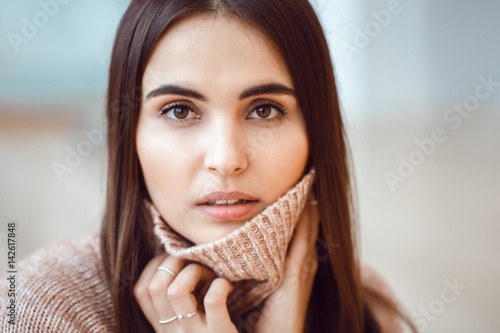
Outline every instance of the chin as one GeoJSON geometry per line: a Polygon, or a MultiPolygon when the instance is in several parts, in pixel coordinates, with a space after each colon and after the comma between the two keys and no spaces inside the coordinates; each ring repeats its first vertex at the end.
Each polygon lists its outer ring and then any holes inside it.
{"type": "Polygon", "coordinates": [[[218,240],[223,238],[235,230],[243,226],[247,221],[232,221],[228,220],[223,222],[217,222],[215,226],[209,227],[214,229],[209,235],[205,235],[202,239],[198,239],[198,242],[195,242],[197,245],[210,243],[218,240]]]}

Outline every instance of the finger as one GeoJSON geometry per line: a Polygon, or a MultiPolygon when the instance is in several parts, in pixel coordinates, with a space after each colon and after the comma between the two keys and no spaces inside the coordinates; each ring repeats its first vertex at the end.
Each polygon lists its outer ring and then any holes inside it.
{"type": "Polygon", "coordinates": [[[230,330],[228,329],[233,326],[227,307],[227,299],[228,295],[233,289],[232,283],[223,278],[217,278],[212,283],[204,299],[204,303],[206,315],[207,326],[210,332],[230,330]]]}
{"type": "Polygon", "coordinates": [[[296,227],[287,254],[285,267],[289,274],[299,275],[300,271],[304,271],[304,278],[311,274],[316,272],[317,266],[317,260],[315,254],[315,250],[316,240],[318,236],[319,228],[319,214],[317,206],[308,203],[304,208],[296,227]]]}
{"type": "Polygon", "coordinates": [[[309,197],[306,207],[308,212],[309,221],[308,222],[308,227],[309,225],[308,232],[309,238],[310,250],[314,249],[318,234],[319,230],[320,217],[319,215],[318,202],[314,193],[314,191],[311,191],[309,197]]]}
{"type": "MultiPolygon", "coordinates": [[[[149,284],[149,292],[156,314],[155,322],[159,323],[159,320],[166,320],[176,316],[176,315],[168,299],[167,294],[168,287],[172,284],[176,277],[168,271],[157,269],[162,267],[177,275],[184,267],[185,261],[172,256],[168,256],[157,266],[154,274],[149,284]]],[[[173,322],[170,326],[174,326],[173,322]]]]}
{"type": "MultiPolygon", "coordinates": [[[[313,229],[312,236],[317,236],[317,232],[315,229],[316,227],[319,231],[319,220],[320,218],[319,213],[318,202],[315,193],[311,190],[309,197],[308,204],[308,206],[310,210],[311,220],[313,223],[316,222],[315,224],[312,225],[313,229]]],[[[316,239],[316,237],[313,238],[316,239]]]]}
{"type": "MultiPolygon", "coordinates": [[[[313,201],[317,201],[315,194],[313,190],[311,190],[309,194],[308,201],[309,202],[313,201]]],[[[316,202],[315,204],[317,204],[316,202]]]]}
{"type": "Polygon", "coordinates": [[[186,266],[178,275],[170,285],[167,292],[169,302],[176,315],[183,315],[178,322],[182,327],[190,328],[201,327],[205,320],[198,306],[197,300],[193,292],[200,281],[210,281],[216,278],[215,273],[200,264],[193,263],[186,266]],[[186,317],[186,315],[194,312],[199,311],[192,318],[186,317]]]}
{"type": "Polygon", "coordinates": [[[163,253],[150,260],[143,270],[138,280],[133,289],[134,297],[139,305],[143,313],[150,323],[157,323],[156,311],[152,302],[151,296],[149,292],[149,284],[151,280],[156,272],[157,268],[160,264],[168,255],[167,253],[163,253]]]}
{"type": "Polygon", "coordinates": [[[309,204],[309,214],[308,247],[306,257],[303,261],[300,269],[301,271],[302,279],[306,279],[309,277],[314,277],[318,267],[318,262],[316,254],[316,246],[319,233],[320,216],[318,206],[317,204],[309,204]]]}
{"type": "Polygon", "coordinates": [[[311,206],[308,202],[304,208],[299,218],[294,231],[289,247],[287,254],[287,259],[291,259],[293,258],[300,261],[306,254],[308,251],[311,235],[311,229],[312,225],[311,216],[311,206]]]}
{"type": "Polygon", "coordinates": [[[313,197],[316,202],[315,204],[310,203],[309,206],[310,211],[311,229],[311,234],[310,232],[311,240],[313,245],[312,247],[314,250],[319,231],[320,217],[318,204],[316,199],[313,193],[311,192],[313,197]]]}

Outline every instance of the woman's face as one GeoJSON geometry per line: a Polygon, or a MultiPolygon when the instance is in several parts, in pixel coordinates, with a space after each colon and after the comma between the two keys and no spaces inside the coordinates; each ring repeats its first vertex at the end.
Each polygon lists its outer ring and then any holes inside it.
{"type": "Polygon", "coordinates": [[[236,229],[273,203],[300,180],[305,169],[309,151],[305,122],[294,94],[292,82],[285,64],[279,55],[256,30],[235,19],[219,15],[215,17],[202,15],[186,18],[173,25],[157,44],[147,65],[143,79],[143,99],[137,129],[137,150],[142,170],[150,197],[164,219],[179,233],[196,244],[202,244],[216,240],[236,229]],[[205,195],[218,191],[227,193],[236,191],[244,193],[247,197],[237,194],[231,198],[251,201],[230,205],[232,201],[214,201],[218,196],[206,203],[205,195]]]}

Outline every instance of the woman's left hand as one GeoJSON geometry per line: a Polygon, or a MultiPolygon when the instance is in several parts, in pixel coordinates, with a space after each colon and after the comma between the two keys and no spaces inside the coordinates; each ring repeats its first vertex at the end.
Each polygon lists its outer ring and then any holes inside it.
{"type": "Polygon", "coordinates": [[[260,318],[255,328],[255,333],[278,332],[303,332],[307,310],[314,280],[318,265],[315,251],[319,228],[319,213],[317,205],[311,204],[310,200],[316,200],[312,191],[310,196],[297,223],[293,237],[288,250],[285,262],[285,271],[282,285],[268,298],[261,313],[260,318]]]}

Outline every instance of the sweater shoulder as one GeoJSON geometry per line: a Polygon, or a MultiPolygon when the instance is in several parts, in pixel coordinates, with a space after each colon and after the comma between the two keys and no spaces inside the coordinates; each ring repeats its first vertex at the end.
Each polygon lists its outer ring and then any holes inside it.
{"type": "MultiPolygon", "coordinates": [[[[367,297],[366,302],[368,306],[372,311],[375,317],[379,323],[382,329],[382,332],[387,332],[396,333],[403,332],[403,320],[392,312],[387,309],[384,305],[371,297],[367,297]]],[[[366,288],[376,291],[383,295],[395,306],[400,306],[396,298],[393,290],[379,272],[369,265],[363,264],[361,270],[361,276],[363,284],[366,288]]]]}
{"type": "Polygon", "coordinates": [[[99,246],[99,233],[93,233],[79,238],[48,246],[34,253],[23,260],[17,265],[14,279],[8,280],[10,273],[0,281],[0,303],[3,309],[11,305],[11,300],[15,298],[15,325],[8,324],[9,316],[0,318],[0,323],[5,332],[108,332],[113,331],[113,309],[110,292],[107,286],[105,273],[101,261],[99,246]],[[14,282],[13,286],[10,281],[14,282]]]}

